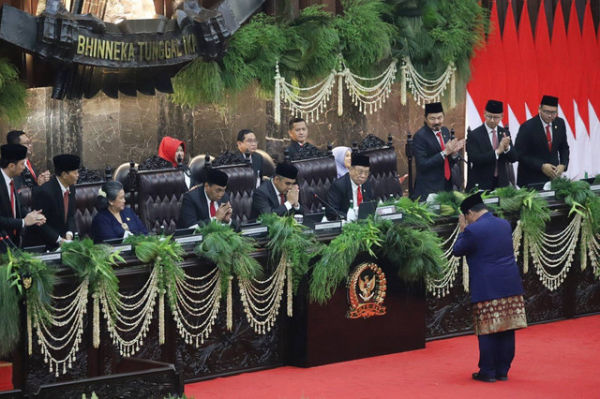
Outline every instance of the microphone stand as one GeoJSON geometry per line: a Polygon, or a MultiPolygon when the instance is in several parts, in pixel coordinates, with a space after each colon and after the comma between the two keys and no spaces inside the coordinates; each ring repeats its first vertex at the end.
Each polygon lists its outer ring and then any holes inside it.
{"type": "Polygon", "coordinates": [[[316,193],[313,193],[314,197],[315,198],[319,200],[322,204],[334,211],[337,216],[342,220],[346,220],[346,215],[344,215],[329,203],[322,198],[316,193]]]}
{"type": "Polygon", "coordinates": [[[405,145],[405,153],[407,158],[408,164],[408,184],[409,198],[412,198],[414,189],[412,184],[413,174],[412,164],[413,152],[413,139],[411,134],[407,131],[407,141],[405,145]]]}

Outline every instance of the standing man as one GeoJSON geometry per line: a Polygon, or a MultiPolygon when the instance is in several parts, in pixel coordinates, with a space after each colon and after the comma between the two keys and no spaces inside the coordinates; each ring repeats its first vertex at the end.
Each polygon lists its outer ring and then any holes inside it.
{"type": "Polygon", "coordinates": [[[35,245],[45,244],[47,248],[55,248],[64,242],[72,240],[76,228],[74,216],[76,206],[75,199],[75,185],[79,177],[80,159],[77,155],[63,154],[53,157],[55,176],[33,193],[33,209],[40,209],[47,219],[47,223],[39,227],[31,228],[30,242],[35,245]]]}
{"type": "MultiPolygon", "coordinates": [[[[39,226],[45,223],[46,219],[41,212],[35,210],[27,214],[21,205],[16,190],[14,179],[22,173],[25,168],[25,162],[27,154],[27,147],[17,144],[9,144],[0,146],[0,165],[2,177],[0,184],[0,231],[3,241],[7,235],[12,242],[16,247],[20,245],[21,234],[25,227],[35,225],[39,226]]],[[[4,252],[7,245],[0,245],[0,251],[4,252]]]]}
{"type": "Polygon", "coordinates": [[[425,104],[425,125],[415,133],[413,140],[413,147],[416,163],[416,175],[413,199],[425,200],[429,194],[441,191],[452,191],[452,176],[451,169],[457,158],[459,151],[464,147],[464,140],[452,139],[449,130],[442,126],[444,121],[444,112],[441,102],[425,104]]]}
{"type": "Polygon", "coordinates": [[[358,208],[362,202],[371,201],[374,197],[370,185],[367,181],[369,176],[370,168],[370,164],[369,157],[355,152],[351,153],[351,164],[348,173],[337,179],[333,182],[328,192],[328,201],[334,209],[326,209],[326,215],[329,220],[335,220],[341,215],[347,215],[350,207],[350,201],[352,201],[354,210],[354,215],[358,215],[358,208]]]}
{"type": "Polygon", "coordinates": [[[496,100],[489,100],[486,105],[484,114],[485,122],[473,131],[469,132],[466,143],[466,151],[468,156],[469,168],[466,190],[469,191],[477,185],[482,190],[493,190],[498,187],[504,187],[512,183],[509,176],[513,176],[507,168],[512,168],[512,163],[517,161],[517,152],[511,144],[510,137],[505,129],[499,125],[503,118],[503,103],[496,100]]]}
{"type": "Polygon", "coordinates": [[[32,151],[33,145],[30,137],[25,132],[17,130],[14,130],[7,133],[7,144],[19,144],[25,146],[27,149],[27,157],[25,160],[25,168],[22,174],[15,178],[15,182],[17,190],[24,186],[31,188],[35,186],[40,186],[47,182],[50,178],[50,172],[47,170],[37,175],[34,170],[30,160],[33,156],[32,151]]]}
{"type": "Polygon", "coordinates": [[[522,282],[513,252],[512,231],[510,225],[506,220],[499,218],[488,212],[481,198],[481,193],[477,193],[466,198],[461,204],[461,214],[459,218],[460,233],[453,247],[453,256],[466,256],[469,268],[469,285],[474,318],[474,329],[479,341],[479,371],[472,374],[472,378],[479,381],[491,382],[508,380],[508,374],[515,351],[515,330],[527,326],[524,304],[522,282]]]}
{"type": "Polygon", "coordinates": [[[543,183],[560,176],[567,169],[569,160],[569,148],[566,136],[566,129],[564,119],[557,117],[558,109],[558,97],[544,95],[539,106],[539,115],[531,118],[520,126],[515,144],[519,159],[517,178],[518,185],[522,187],[530,184],[543,183]]]}
{"type": "Polygon", "coordinates": [[[298,171],[296,167],[289,163],[279,163],[276,168],[275,176],[255,190],[252,199],[252,218],[256,220],[261,214],[268,213],[275,213],[280,216],[285,216],[295,214],[303,214],[304,210],[299,201],[299,188],[296,182],[298,171]]]}
{"type": "Polygon", "coordinates": [[[263,160],[262,156],[256,152],[257,146],[257,139],[254,133],[251,130],[243,129],[238,132],[237,139],[237,146],[243,159],[247,160],[247,152],[249,155],[249,159],[253,169],[257,182],[256,187],[260,186],[263,178],[263,169],[262,171],[263,160]]]}
{"type": "Polygon", "coordinates": [[[307,142],[308,134],[308,130],[307,125],[304,119],[300,118],[294,118],[290,120],[288,133],[291,140],[290,144],[287,148],[290,158],[294,159],[295,155],[302,151],[308,151],[317,150],[317,148],[311,144],[307,142]]]}
{"type": "Polygon", "coordinates": [[[210,168],[207,171],[207,177],[203,186],[198,186],[184,194],[180,211],[178,223],[178,228],[183,228],[194,227],[206,224],[213,220],[217,220],[227,224],[231,223],[232,209],[228,195],[225,193],[228,180],[227,174],[219,170],[210,168]]]}

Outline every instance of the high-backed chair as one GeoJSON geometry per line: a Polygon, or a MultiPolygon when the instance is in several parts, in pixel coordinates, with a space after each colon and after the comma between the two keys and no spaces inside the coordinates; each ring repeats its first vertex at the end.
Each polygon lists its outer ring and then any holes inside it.
{"type": "Polygon", "coordinates": [[[164,233],[169,234],[175,231],[183,194],[188,190],[185,180],[183,171],[174,168],[172,169],[162,169],[138,171],[136,175],[135,193],[136,192],[134,203],[136,210],[141,219],[145,224],[149,232],[160,233],[164,227],[164,233]]]}
{"type": "Polygon", "coordinates": [[[195,185],[203,183],[205,180],[203,171],[205,166],[206,162],[211,162],[215,158],[206,154],[202,154],[193,157],[188,163],[188,167],[191,173],[191,184],[190,188],[195,185]]]}
{"type": "Polygon", "coordinates": [[[23,186],[18,190],[19,200],[21,204],[26,210],[27,212],[31,212],[32,200],[32,189],[27,186],[23,186]]]}
{"type": "Polygon", "coordinates": [[[262,172],[263,176],[274,176],[275,170],[275,163],[273,159],[269,154],[262,150],[258,149],[255,152],[262,156],[263,160],[263,168],[262,172]]]}
{"type": "Polygon", "coordinates": [[[93,218],[97,212],[95,204],[99,189],[104,185],[104,180],[99,182],[85,183],[75,185],[75,195],[76,207],[74,217],[77,231],[80,237],[89,236],[93,218]]]}
{"type": "Polygon", "coordinates": [[[398,179],[397,166],[397,156],[392,145],[391,135],[388,139],[387,145],[382,139],[377,141],[369,140],[371,143],[376,142],[378,145],[365,148],[365,146],[361,144],[361,153],[369,157],[370,165],[370,175],[369,179],[375,198],[380,199],[384,201],[392,195],[396,197],[402,196],[402,187],[398,179]]]}
{"type": "Polygon", "coordinates": [[[256,183],[256,179],[251,165],[248,163],[246,164],[238,164],[218,166],[214,168],[222,171],[228,175],[227,193],[229,194],[231,204],[233,210],[232,221],[237,224],[246,222],[251,218],[252,204],[252,198],[256,183]]]}
{"type": "Polygon", "coordinates": [[[292,164],[298,168],[298,173],[297,182],[300,190],[299,201],[304,208],[306,213],[314,213],[320,211],[324,205],[321,201],[314,197],[315,192],[320,197],[326,200],[329,188],[337,176],[336,164],[333,155],[323,157],[293,161],[292,164]]]}

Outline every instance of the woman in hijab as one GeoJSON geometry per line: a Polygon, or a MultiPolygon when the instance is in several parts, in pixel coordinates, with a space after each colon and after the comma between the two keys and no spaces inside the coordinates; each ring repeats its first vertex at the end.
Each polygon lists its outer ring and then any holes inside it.
{"type": "Polygon", "coordinates": [[[351,163],[351,148],[343,146],[339,146],[332,149],[332,151],[335,159],[337,171],[337,176],[338,178],[348,173],[348,169],[351,163]]]}
{"type": "Polygon", "coordinates": [[[172,167],[178,167],[179,163],[183,163],[185,152],[185,143],[181,140],[169,136],[165,136],[160,143],[158,151],[158,156],[154,155],[140,164],[139,168],[140,170],[155,169],[162,169],[172,167]]]}

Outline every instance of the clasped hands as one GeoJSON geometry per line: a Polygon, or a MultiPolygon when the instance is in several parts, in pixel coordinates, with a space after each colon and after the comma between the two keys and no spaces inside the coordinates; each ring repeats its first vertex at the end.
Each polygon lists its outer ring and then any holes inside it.
{"type": "Polygon", "coordinates": [[[225,223],[229,223],[231,221],[232,211],[232,207],[230,202],[228,202],[218,207],[216,212],[215,215],[215,219],[225,223]]]}
{"type": "Polygon", "coordinates": [[[549,163],[544,163],[541,169],[544,174],[550,178],[553,179],[561,176],[565,169],[564,165],[560,164],[556,166],[549,163]]]}
{"type": "Polygon", "coordinates": [[[297,208],[299,205],[299,186],[295,183],[288,191],[286,195],[286,200],[293,206],[291,207],[297,208]]]}

